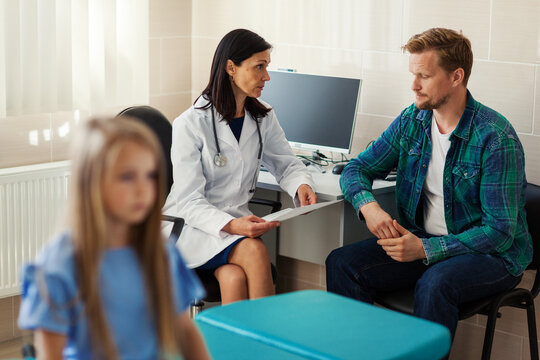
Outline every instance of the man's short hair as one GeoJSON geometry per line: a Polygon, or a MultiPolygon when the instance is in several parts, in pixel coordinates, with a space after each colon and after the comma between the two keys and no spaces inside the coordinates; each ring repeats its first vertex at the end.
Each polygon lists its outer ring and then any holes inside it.
{"type": "Polygon", "coordinates": [[[439,65],[449,73],[459,68],[464,70],[463,84],[466,86],[471,72],[473,61],[473,55],[470,41],[461,33],[450,29],[440,28],[431,28],[419,34],[412,36],[402,49],[412,54],[419,53],[430,50],[435,50],[439,58],[439,65]]]}

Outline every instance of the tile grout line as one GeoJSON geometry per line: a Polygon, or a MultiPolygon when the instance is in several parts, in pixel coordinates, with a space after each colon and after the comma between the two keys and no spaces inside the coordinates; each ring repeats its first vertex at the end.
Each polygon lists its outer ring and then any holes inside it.
{"type": "Polygon", "coordinates": [[[493,11],[493,0],[490,0],[490,2],[489,6],[490,6],[489,10],[490,14],[489,21],[489,25],[488,44],[488,60],[492,59],[491,58],[491,49],[492,31],[493,11]]]}
{"type": "Polygon", "coordinates": [[[535,82],[534,80],[533,97],[533,103],[532,122],[532,126],[531,131],[532,135],[535,135],[535,123],[536,109],[537,101],[536,103],[537,93],[537,84],[539,83],[538,78],[538,66],[535,66],[534,71],[534,76],[535,82]]]}

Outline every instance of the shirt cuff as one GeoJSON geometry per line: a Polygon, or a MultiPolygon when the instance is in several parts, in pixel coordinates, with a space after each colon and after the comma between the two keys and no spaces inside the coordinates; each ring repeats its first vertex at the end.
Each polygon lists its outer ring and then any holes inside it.
{"type": "Polygon", "coordinates": [[[215,232],[211,233],[223,239],[225,237],[232,234],[230,234],[222,229],[230,222],[235,219],[237,219],[235,217],[229,214],[225,214],[221,220],[222,221],[217,221],[217,227],[216,225],[217,233],[215,232]]]}
{"type": "Polygon", "coordinates": [[[371,202],[375,202],[376,201],[373,195],[370,191],[364,190],[362,190],[354,196],[352,200],[352,204],[360,218],[363,218],[360,212],[360,208],[364,205],[371,202]]]}
{"type": "Polygon", "coordinates": [[[424,264],[429,265],[441,260],[445,258],[446,248],[445,244],[442,237],[434,237],[430,238],[421,238],[423,248],[427,258],[423,260],[424,264]]]}

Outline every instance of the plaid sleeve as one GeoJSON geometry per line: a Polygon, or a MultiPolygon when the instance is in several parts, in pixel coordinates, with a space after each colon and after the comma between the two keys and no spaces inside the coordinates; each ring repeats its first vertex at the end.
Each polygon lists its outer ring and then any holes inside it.
{"type": "Polygon", "coordinates": [[[367,203],[376,201],[372,194],[372,183],[375,178],[384,178],[397,164],[399,156],[399,147],[400,131],[402,115],[399,115],[392,123],[374,143],[347,164],[340,178],[340,185],[345,198],[349,202],[350,202],[358,213],[360,208],[367,203]]]}

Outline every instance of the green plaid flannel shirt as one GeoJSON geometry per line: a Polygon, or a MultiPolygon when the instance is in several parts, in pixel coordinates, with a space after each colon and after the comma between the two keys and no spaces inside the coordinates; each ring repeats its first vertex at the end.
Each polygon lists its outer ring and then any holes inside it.
{"type": "MultiPolygon", "coordinates": [[[[457,127],[450,136],[451,145],[447,154],[443,177],[444,209],[448,235],[421,238],[427,258],[427,265],[449,257],[467,253],[479,253],[496,255],[502,257],[510,273],[515,276],[521,274],[532,259],[532,244],[526,221],[524,205],[526,183],[523,148],[513,127],[502,115],[476,101],[468,91],[466,107],[457,127]]],[[[422,227],[422,190],[432,150],[430,129],[433,111],[420,110],[413,104],[404,110],[370,147],[349,162],[341,175],[340,184],[346,200],[352,204],[358,213],[361,206],[375,200],[372,194],[372,181],[376,178],[383,178],[393,169],[397,167],[396,196],[397,208],[401,225],[420,236],[425,233],[422,227]]]]}

